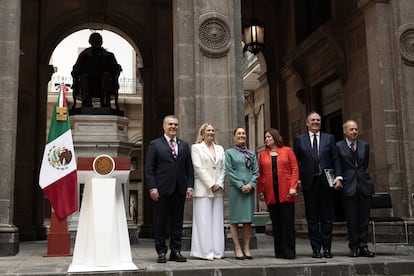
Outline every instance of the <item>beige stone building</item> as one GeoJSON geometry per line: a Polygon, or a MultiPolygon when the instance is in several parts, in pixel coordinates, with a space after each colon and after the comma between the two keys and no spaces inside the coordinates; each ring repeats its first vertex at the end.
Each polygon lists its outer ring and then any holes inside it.
{"type": "MultiPolygon", "coordinates": [[[[414,151],[414,93],[414,23],[413,18],[414,2],[410,0],[169,0],[3,0],[0,12],[0,153],[0,255],[15,255],[19,250],[19,241],[46,239],[47,230],[44,222],[49,210],[38,184],[38,176],[47,130],[47,107],[48,85],[54,68],[48,64],[53,50],[68,35],[82,29],[103,29],[115,32],[127,40],[142,59],[136,69],[136,74],[142,84],[142,101],[127,103],[121,107],[129,118],[129,124],[141,134],[140,139],[132,135],[130,142],[137,147],[128,154],[133,155],[132,190],[137,191],[139,236],[151,236],[153,216],[152,206],[142,179],[142,158],[149,140],[162,134],[161,121],[165,115],[175,113],[180,117],[180,137],[190,142],[194,141],[196,129],[205,121],[213,122],[217,126],[220,143],[226,148],[232,145],[232,130],[239,125],[248,129],[250,148],[260,151],[263,147],[263,129],[274,127],[280,130],[286,142],[291,145],[295,134],[305,131],[304,118],[309,111],[316,110],[322,115],[323,129],[342,139],[342,121],[352,118],[359,123],[360,137],[371,144],[370,170],[375,182],[376,190],[390,192],[394,201],[392,213],[412,220],[414,209],[413,193],[414,151]],[[264,48],[254,56],[243,50],[243,29],[255,20],[264,25],[264,48]]],[[[303,204],[301,199],[297,205],[298,228],[303,218],[303,204]]],[[[190,204],[187,208],[187,218],[191,210],[190,204]]]]}

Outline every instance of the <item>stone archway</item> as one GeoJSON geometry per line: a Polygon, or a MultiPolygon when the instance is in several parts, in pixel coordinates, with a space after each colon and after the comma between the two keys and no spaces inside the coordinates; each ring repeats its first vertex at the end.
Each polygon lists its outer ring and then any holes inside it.
{"type": "MultiPolygon", "coordinates": [[[[153,126],[157,125],[164,112],[173,113],[173,106],[166,103],[172,102],[174,97],[172,79],[172,34],[171,5],[170,1],[145,1],[132,4],[120,3],[120,1],[86,1],[74,2],[69,0],[59,1],[51,1],[47,0],[40,3],[31,3],[23,2],[22,7],[22,18],[28,18],[32,20],[23,20],[21,30],[21,50],[23,55],[20,61],[20,67],[18,115],[16,160],[22,160],[16,163],[16,175],[14,223],[18,226],[20,233],[20,240],[37,240],[46,238],[46,230],[43,224],[44,211],[43,206],[43,194],[38,187],[38,172],[46,135],[46,112],[47,104],[46,97],[47,85],[53,71],[48,64],[52,51],[61,40],[73,31],[87,27],[99,29],[103,28],[114,31],[127,39],[142,55],[143,63],[139,73],[145,86],[144,101],[144,142],[159,134],[159,130],[153,126]],[[160,102],[156,100],[161,96],[166,100],[160,102]]],[[[152,220],[152,212],[149,212],[149,220],[152,220]]]]}

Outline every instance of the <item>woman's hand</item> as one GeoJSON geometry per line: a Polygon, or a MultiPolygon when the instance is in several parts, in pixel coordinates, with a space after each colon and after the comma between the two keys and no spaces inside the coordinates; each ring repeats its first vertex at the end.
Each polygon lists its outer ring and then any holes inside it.
{"type": "Polygon", "coordinates": [[[297,196],[298,194],[297,195],[297,190],[295,189],[289,189],[289,192],[287,196],[288,198],[297,196]]]}
{"type": "Polygon", "coordinates": [[[222,189],[220,185],[216,184],[215,184],[211,187],[211,191],[214,193],[220,191],[222,189]]]}
{"type": "Polygon", "coordinates": [[[252,186],[250,184],[246,184],[241,187],[241,191],[244,193],[248,193],[252,190],[252,186]]]}

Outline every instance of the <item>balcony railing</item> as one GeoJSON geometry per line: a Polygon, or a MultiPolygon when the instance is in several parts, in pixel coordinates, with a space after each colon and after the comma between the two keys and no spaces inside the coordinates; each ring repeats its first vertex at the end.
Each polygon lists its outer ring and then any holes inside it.
{"type": "MultiPolygon", "coordinates": [[[[122,77],[118,79],[120,87],[119,90],[119,94],[135,94],[139,96],[142,96],[142,92],[143,88],[141,83],[136,79],[131,79],[122,77]]],[[[51,80],[49,84],[48,91],[50,93],[56,93],[60,90],[59,89],[62,84],[63,83],[66,87],[68,89],[67,92],[71,93],[72,91],[72,87],[71,89],[73,82],[72,77],[56,76],[51,78],[51,80]]]]}

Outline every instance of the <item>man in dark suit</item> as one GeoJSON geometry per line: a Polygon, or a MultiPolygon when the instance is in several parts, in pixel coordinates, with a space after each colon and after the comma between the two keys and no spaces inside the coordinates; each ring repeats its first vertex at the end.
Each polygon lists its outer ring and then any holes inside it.
{"type": "Polygon", "coordinates": [[[152,140],[149,144],[145,162],[145,180],[149,189],[151,199],[155,201],[156,211],[156,224],[154,236],[155,240],[155,246],[158,256],[157,262],[162,263],[167,263],[166,259],[167,247],[165,242],[168,219],[170,219],[170,261],[186,262],[186,258],[181,255],[181,242],[185,200],[191,199],[194,183],[193,168],[191,158],[191,153],[189,145],[176,137],[178,128],[178,120],[174,115],[169,115],[164,118],[163,123],[164,135],[156,139],[152,140]]]}
{"type": "Polygon", "coordinates": [[[299,165],[299,176],[304,196],[305,206],[305,213],[307,221],[310,242],[313,252],[312,257],[317,258],[322,258],[321,249],[323,249],[323,256],[326,258],[332,258],[331,247],[333,223],[335,214],[334,211],[334,193],[333,189],[339,189],[341,186],[341,169],[336,147],[334,136],[326,133],[320,132],[321,124],[321,116],[317,113],[313,111],[307,115],[306,121],[307,132],[296,137],[294,141],[294,149],[299,165]],[[326,169],[332,169],[335,176],[332,186],[329,183],[324,171],[326,169]]]}
{"type": "Polygon", "coordinates": [[[342,169],[343,177],[343,199],[345,212],[347,223],[350,253],[350,257],[356,257],[361,256],[370,257],[374,257],[373,253],[369,251],[367,244],[368,238],[368,232],[370,212],[371,198],[374,193],[374,186],[368,172],[369,156],[369,144],[361,140],[357,140],[358,134],[358,127],[356,121],[349,120],[343,124],[343,131],[346,139],[337,142],[337,147],[342,169]]]}

